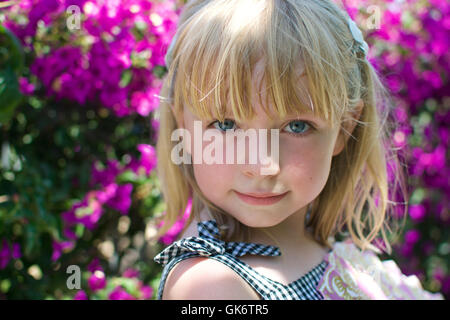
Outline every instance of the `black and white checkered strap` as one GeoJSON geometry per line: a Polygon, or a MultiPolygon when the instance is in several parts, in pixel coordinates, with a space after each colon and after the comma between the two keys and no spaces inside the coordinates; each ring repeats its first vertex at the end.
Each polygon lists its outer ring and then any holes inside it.
{"type": "Polygon", "coordinates": [[[160,253],[153,260],[165,266],[169,261],[175,257],[191,252],[201,256],[209,256],[220,255],[227,253],[233,256],[238,257],[248,254],[268,256],[277,256],[281,255],[279,248],[275,246],[252,243],[240,242],[226,242],[218,239],[220,235],[216,220],[208,220],[210,221],[198,222],[198,229],[199,237],[189,237],[176,241],[160,253]]]}

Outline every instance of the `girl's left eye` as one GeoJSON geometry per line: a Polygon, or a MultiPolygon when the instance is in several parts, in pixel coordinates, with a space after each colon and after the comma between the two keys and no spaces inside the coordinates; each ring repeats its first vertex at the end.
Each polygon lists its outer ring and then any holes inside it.
{"type": "Polygon", "coordinates": [[[235,123],[234,121],[229,119],[225,119],[222,123],[218,120],[216,120],[209,125],[208,127],[213,126],[217,129],[221,130],[222,131],[232,130],[235,123]],[[218,127],[214,125],[218,123],[218,127]]]}
{"type": "Polygon", "coordinates": [[[303,135],[313,127],[308,123],[304,121],[298,120],[293,120],[295,121],[291,121],[285,128],[287,128],[292,131],[287,131],[288,134],[293,134],[291,135],[298,136],[303,135]]]}

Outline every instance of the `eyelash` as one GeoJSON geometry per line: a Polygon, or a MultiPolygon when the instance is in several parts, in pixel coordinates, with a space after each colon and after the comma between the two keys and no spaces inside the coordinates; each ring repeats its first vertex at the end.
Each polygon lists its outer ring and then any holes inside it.
{"type": "MultiPolygon", "coordinates": [[[[315,127],[311,122],[302,120],[293,120],[289,122],[285,127],[289,125],[292,122],[298,121],[303,122],[308,126],[308,129],[305,131],[301,133],[288,132],[284,131],[283,132],[295,137],[303,137],[309,134],[311,131],[316,129],[315,127]]],[[[208,128],[210,127],[217,122],[221,122],[218,120],[214,120],[207,126],[208,128]]],[[[229,120],[233,121],[234,124],[236,124],[235,121],[227,118],[224,120],[229,120]]],[[[221,130],[221,131],[223,130],[219,129],[217,130],[221,130]]]]}
{"type": "MultiPolygon", "coordinates": [[[[207,128],[211,128],[209,127],[215,126],[213,125],[217,122],[224,122],[225,120],[229,120],[233,121],[236,126],[237,126],[235,121],[230,119],[224,119],[224,121],[215,120],[208,125],[207,128]]],[[[224,132],[226,131],[221,130],[224,132]]]]}
{"type": "Polygon", "coordinates": [[[283,129],[287,127],[291,122],[296,121],[300,121],[305,123],[308,127],[305,131],[301,133],[289,132],[283,130],[283,132],[288,134],[292,136],[297,138],[300,137],[304,137],[310,134],[311,132],[312,131],[316,129],[314,125],[311,122],[303,120],[292,120],[287,123],[287,124],[283,126],[283,129]]]}

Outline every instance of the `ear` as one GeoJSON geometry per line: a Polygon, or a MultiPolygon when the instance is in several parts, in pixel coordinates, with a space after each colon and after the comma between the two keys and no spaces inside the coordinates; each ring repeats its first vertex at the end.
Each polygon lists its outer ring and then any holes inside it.
{"type": "Polygon", "coordinates": [[[341,153],[347,143],[348,139],[353,132],[357,123],[357,120],[359,120],[364,106],[364,102],[361,98],[355,107],[355,110],[351,114],[351,118],[348,120],[344,120],[338,134],[333,152],[333,157],[341,153]]]}

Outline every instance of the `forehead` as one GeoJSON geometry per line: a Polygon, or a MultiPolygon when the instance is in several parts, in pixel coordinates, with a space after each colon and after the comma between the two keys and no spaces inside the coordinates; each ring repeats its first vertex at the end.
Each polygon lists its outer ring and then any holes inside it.
{"type": "MultiPolygon", "coordinates": [[[[267,112],[272,118],[279,118],[279,114],[274,107],[271,99],[267,99],[268,90],[271,90],[271,87],[267,85],[265,77],[266,76],[265,69],[265,63],[263,59],[260,59],[255,65],[252,75],[252,82],[251,99],[253,106],[253,108],[257,114],[261,114],[263,112],[267,112]]],[[[296,82],[299,87],[305,88],[305,93],[302,97],[305,104],[309,104],[311,108],[310,110],[301,109],[294,109],[287,113],[288,116],[296,115],[302,113],[308,113],[313,111],[308,86],[304,65],[300,59],[295,68],[296,82]]],[[[227,104],[227,115],[231,112],[227,104]]]]}
{"type": "MultiPolygon", "coordinates": [[[[247,116],[244,116],[243,119],[251,119],[256,116],[266,115],[272,119],[281,119],[279,108],[275,108],[272,97],[276,91],[273,86],[267,83],[268,72],[265,60],[262,57],[254,66],[251,75],[251,86],[246,94],[250,91],[249,98],[249,103],[244,106],[247,116]]],[[[295,85],[302,93],[300,98],[302,103],[285,110],[285,116],[294,116],[306,113],[313,113],[314,110],[308,88],[307,77],[305,71],[304,65],[300,60],[295,67],[295,85]]],[[[201,118],[206,118],[226,116],[236,116],[232,109],[231,103],[230,88],[223,84],[222,89],[227,93],[227,97],[220,107],[220,112],[218,113],[218,107],[212,104],[208,105],[208,116],[205,116],[205,113],[195,108],[187,108],[191,113],[201,118]]],[[[285,95],[289,95],[292,97],[295,93],[291,91],[287,93],[285,90],[285,95]]],[[[278,77],[282,77],[281,73],[278,77]]],[[[286,99],[291,97],[283,97],[286,99]]]]}

